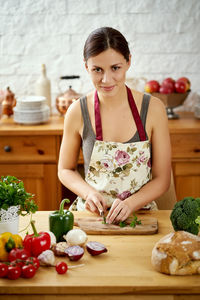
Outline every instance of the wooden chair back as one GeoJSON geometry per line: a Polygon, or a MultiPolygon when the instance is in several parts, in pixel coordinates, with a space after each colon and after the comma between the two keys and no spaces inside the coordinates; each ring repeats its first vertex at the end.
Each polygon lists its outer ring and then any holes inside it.
{"type": "Polygon", "coordinates": [[[177,200],[175,188],[173,174],[173,172],[171,172],[171,181],[170,186],[167,192],[160,197],[156,200],[155,201],[158,207],[158,209],[163,210],[169,210],[173,209],[174,206],[177,200]]]}

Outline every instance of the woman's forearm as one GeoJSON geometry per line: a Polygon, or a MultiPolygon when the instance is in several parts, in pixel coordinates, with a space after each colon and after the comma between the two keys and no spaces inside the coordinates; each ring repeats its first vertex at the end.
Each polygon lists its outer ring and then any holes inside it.
{"type": "Polygon", "coordinates": [[[75,194],[79,196],[85,200],[90,192],[92,192],[97,191],[92,187],[81,177],[80,173],[76,170],[63,169],[58,171],[58,176],[63,185],[69,189],[75,194]]]}
{"type": "Polygon", "coordinates": [[[160,178],[154,178],[143,186],[140,190],[128,198],[126,199],[129,204],[130,208],[131,206],[132,211],[136,211],[140,209],[147,204],[158,198],[168,190],[170,184],[170,180],[164,180],[160,178]]]}

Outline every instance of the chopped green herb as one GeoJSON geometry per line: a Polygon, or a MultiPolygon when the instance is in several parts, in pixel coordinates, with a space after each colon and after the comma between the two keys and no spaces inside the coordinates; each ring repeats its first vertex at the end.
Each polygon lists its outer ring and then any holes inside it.
{"type": "Polygon", "coordinates": [[[122,228],[127,226],[127,223],[124,221],[120,221],[119,226],[122,228]]]}
{"type": "Polygon", "coordinates": [[[104,215],[103,218],[102,224],[107,224],[106,221],[106,217],[104,215]]]}
{"type": "Polygon", "coordinates": [[[136,226],[136,222],[134,220],[130,223],[130,227],[134,227],[133,228],[136,226]]]}
{"type": "Polygon", "coordinates": [[[136,217],[135,213],[133,213],[133,219],[130,224],[130,227],[134,228],[136,225],[140,225],[141,224],[141,220],[138,220],[137,215],[136,217]]]}

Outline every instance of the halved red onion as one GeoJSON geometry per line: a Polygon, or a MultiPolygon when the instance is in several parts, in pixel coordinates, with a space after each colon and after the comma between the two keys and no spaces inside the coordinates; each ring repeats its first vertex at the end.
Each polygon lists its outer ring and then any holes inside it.
{"type": "Polygon", "coordinates": [[[65,252],[71,261],[77,261],[82,257],[84,253],[84,249],[82,247],[75,245],[77,246],[71,246],[65,249],[65,252]]]}
{"type": "Polygon", "coordinates": [[[108,251],[106,247],[101,243],[95,241],[91,241],[87,243],[86,246],[88,252],[93,256],[95,256],[108,251]]]}

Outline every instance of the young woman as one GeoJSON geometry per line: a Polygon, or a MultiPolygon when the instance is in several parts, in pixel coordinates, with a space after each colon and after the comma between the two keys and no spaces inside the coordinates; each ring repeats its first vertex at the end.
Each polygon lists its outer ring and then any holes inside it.
{"type": "Polygon", "coordinates": [[[86,69],[89,74],[95,89],[93,92],[73,103],[68,110],[65,117],[63,138],[61,146],[58,168],[58,175],[61,182],[78,196],[70,208],[74,210],[88,210],[95,213],[108,210],[106,222],[115,223],[125,220],[132,212],[140,209],[145,206],[151,209],[155,209],[155,200],[167,190],[170,183],[171,161],[171,152],[167,118],[165,108],[159,99],[146,95],[135,90],[131,90],[125,85],[126,73],[131,64],[131,56],[126,38],[118,31],[109,27],[102,27],[92,32],[87,39],[84,48],[84,60],[86,69]],[[84,180],[76,169],[81,146],[83,151],[85,174],[84,180]]]}

